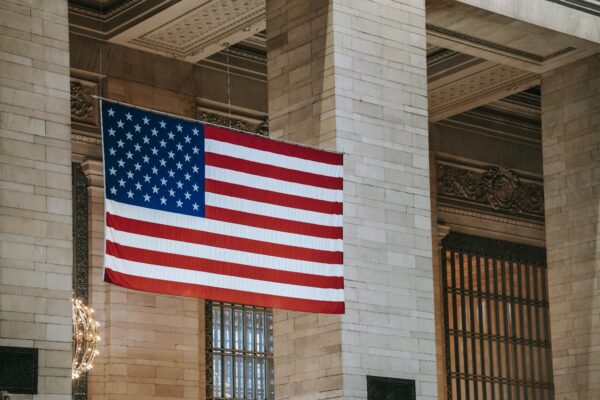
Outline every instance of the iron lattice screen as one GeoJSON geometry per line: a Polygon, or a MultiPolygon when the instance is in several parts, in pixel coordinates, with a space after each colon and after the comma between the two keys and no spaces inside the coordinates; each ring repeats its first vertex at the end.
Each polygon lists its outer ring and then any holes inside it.
{"type": "Polygon", "coordinates": [[[275,398],[274,390],[273,327],[273,314],[271,309],[266,308],[207,301],[206,306],[206,353],[207,369],[206,398],[211,400],[228,399],[271,400],[275,398]]]}
{"type": "Polygon", "coordinates": [[[449,400],[491,399],[496,400],[553,400],[553,384],[548,313],[547,272],[544,248],[540,248],[466,235],[452,233],[442,240],[442,272],[446,368],[449,400]]]}
{"type": "Polygon", "coordinates": [[[415,400],[416,396],[415,387],[415,381],[402,379],[370,376],[367,376],[367,400],[415,400]]]}

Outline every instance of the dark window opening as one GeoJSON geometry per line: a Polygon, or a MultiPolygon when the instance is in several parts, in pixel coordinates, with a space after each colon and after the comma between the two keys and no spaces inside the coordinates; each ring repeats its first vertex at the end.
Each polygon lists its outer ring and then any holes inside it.
{"type": "Polygon", "coordinates": [[[38,349],[34,348],[28,348],[0,346],[0,391],[6,391],[12,394],[37,394],[38,356],[38,349]]]}
{"type": "Polygon", "coordinates": [[[367,376],[367,400],[416,400],[415,382],[414,380],[369,376],[367,376]]]}

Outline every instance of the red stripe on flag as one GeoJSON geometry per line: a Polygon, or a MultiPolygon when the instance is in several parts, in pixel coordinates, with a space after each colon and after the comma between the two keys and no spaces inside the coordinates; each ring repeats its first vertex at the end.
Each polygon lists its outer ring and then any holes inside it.
{"type": "Polygon", "coordinates": [[[210,179],[205,179],[205,191],[232,197],[236,197],[259,202],[317,212],[323,213],[340,215],[343,211],[343,203],[339,202],[332,202],[294,195],[285,194],[267,190],[253,188],[246,186],[210,179]]]}
{"type": "Polygon", "coordinates": [[[214,153],[205,152],[205,161],[206,165],[222,168],[279,180],[307,185],[329,189],[339,190],[343,189],[343,179],[338,177],[332,177],[270,165],[214,153]]]}
{"type": "Polygon", "coordinates": [[[262,294],[257,293],[218,288],[200,285],[153,279],[126,274],[114,271],[106,266],[104,280],[122,287],[151,292],[208,299],[218,301],[267,307],[299,311],[338,314],[344,314],[344,302],[310,300],[262,294]]]}
{"type": "Polygon", "coordinates": [[[213,260],[188,256],[142,249],[118,244],[108,240],[106,240],[106,254],[125,260],[168,267],[212,273],[222,275],[294,285],[335,289],[344,289],[343,277],[318,275],[284,271],[213,260]]]}
{"type": "Polygon", "coordinates": [[[343,165],[343,155],[338,153],[334,153],[283,142],[277,141],[267,138],[246,134],[212,126],[204,125],[204,138],[217,140],[259,150],[267,151],[292,157],[299,158],[334,165],[343,165]]]}
{"type": "Polygon", "coordinates": [[[106,213],[106,225],[121,231],[160,238],[229,249],[278,257],[331,264],[343,264],[342,252],[311,249],[237,237],[160,224],[147,222],[106,213]]]}
{"type": "Polygon", "coordinates": [[[205,206],[205,218],[238,224],[279,231],[298,234],[331,239],[342,239],[343,235],[343,227],[326,226],[271,217],[211,206],[205,206]]]}

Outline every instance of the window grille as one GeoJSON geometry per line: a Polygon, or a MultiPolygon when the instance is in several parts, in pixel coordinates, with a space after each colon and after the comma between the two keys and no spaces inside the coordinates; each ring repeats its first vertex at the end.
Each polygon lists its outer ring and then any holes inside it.
{"type": "Polygon", "coordinates": [[[4,391],[15,394],[37,394],[38,384],[38,348],[29,348],[0,346],[0,391],[4,391]]]}
{"type": "Polygon", "coordinates": [[[270,400],[274,399],[273,333],[273,315],[271,309],[233,304],[213,302],[206,302],[207,373],[207,399],[241,399],[270,400]]]}
{"type": "Polygon", "coordinates": [[[508,400],[553,400],[553,383],[548,313],[547,272],[545,249],[466,235],[452,233],[443,239],[441,251],[447,386],[449,400],[473,400],[477,399],[508,400]]]}

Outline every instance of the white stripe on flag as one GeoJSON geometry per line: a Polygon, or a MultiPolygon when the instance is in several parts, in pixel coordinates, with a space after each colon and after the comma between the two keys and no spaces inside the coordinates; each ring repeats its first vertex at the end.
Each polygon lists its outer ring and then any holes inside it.
{"type": "Polygon", "coordinates": [[[195,257],[256,267],[292,272],[328,276],[343,276],[343,265],[321,263],[266,255],[210,246],[153,237],[120,231],[113,228],[105,227],[105,239],[126,246],[142,249],[167,253],[195,257]]]}
{"type": "Polygon", "coordinates": [[[205,168],[205,178],[224,182],[247,186],[254,188],[309,198],[334,202],[343,202],[343,191],[335,189],[328,189],[307,185],[264,177],[252,174],[211,166],[207,165],[205,168]]]}
{"type": "Polygon", "coordinates": [[[205,201],[206,205],[254,214],[271,217],[326,226],[342,226],[344,216],[340,215],[322,213],[275,205],[267,203],[257,202],[249,200],[207,192],[205,193],[205,201]]]}
{"type": "Polygon", "coordinates": [[[124,260],[105,254],[105,263],[106,267],[121,273],[142,277],[160,280],[202,285],[220,288],[294,298],[327,301],[343,301],[343,289],[328,289],[277,283],[266,281],[235,277],[190,270],[160,266],[124,260]]]}
{"type": "Polygon", "coordinates": [[[343,166],[322,163],[318,162],[284,155],[237,145],[212,139],[205,139],[205,151],[229,156],[250,161],[311,173],[321,175],[332,177],[342,177],[343,173],[343,166]]]}
{"type": "Polygon", "coordinates": [[[343,251],[343,243],[342,239],[330,239],[271,230],[209,219],[130,205],[107,199],[105,203],[106,212],[138,220],[154,223],[230,236],[305,248],[329,251],[343,251]]]}

